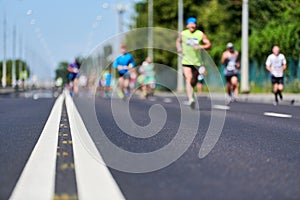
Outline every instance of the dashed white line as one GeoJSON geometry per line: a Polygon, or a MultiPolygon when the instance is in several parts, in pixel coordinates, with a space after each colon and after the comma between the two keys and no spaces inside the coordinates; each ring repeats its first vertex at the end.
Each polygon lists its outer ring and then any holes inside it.
{"type": "Polygon", "coordinates": [[[170,98],[163,98],[163,102],[166,103],[172,103],[172,99],[170,98]]]}
{"type": "Polygon", "coordinates": [[[275,117],[284,118],[292,118],[292,115],[288,114],[277,113],[273,112],[264,112],[264,115],[267,116],[275,117]]]}
{"type": "Polygon", "coordinates": [[[230,107],[225,105],[213,105],[212,107],[213,109],[226,110],[230,110],[230,107]]]}

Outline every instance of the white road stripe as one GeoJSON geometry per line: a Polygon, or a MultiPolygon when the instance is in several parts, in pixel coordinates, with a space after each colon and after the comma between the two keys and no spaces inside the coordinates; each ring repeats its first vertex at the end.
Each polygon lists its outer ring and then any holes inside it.
{"type": "Polygon", "coordinates": [[[212,107],[213,109],[226,110],[230,110],[230,107],[225,105],[213,105],[212,107]]]}
{"type": "Polygon", "coordinates": [[[66,103],[69,119],[71,132],[73,143],[74,157],[78,194],[79,199],[83,200],[104,199],[125,199],[117,184],[113,178],[110,172],[104,164],[98,161],[103,161],[101,156],[90,136],[75,106],[73,101],[70,96],[66,92],[66,103]],[[88,146],[88,151],[86,147],[86,146],[88,146]]]}
{"type": "Polygon", "coordinates": [[[269,116],[283,118],[292,118],[292,115],[288,114],[277,113],[271,112],[264,112],[265,117],[266,116],[269,116]]]}
{"type": "Polygon", "coordinates": [[[40,199],[47,200],[53,199],[54,191],[55,177],[56,161],[56,157],[58,137],[59,126],[64,96],[62,94],[56,101],[48,119],[39,139],[33,150],[29,159],[15,187],[10,199],[14,200],[25,199],[40,199]]]}

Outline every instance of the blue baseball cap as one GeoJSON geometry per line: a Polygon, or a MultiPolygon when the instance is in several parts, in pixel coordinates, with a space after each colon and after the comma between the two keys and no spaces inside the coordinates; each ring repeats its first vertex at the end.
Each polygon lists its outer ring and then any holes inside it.
{"type": "Polygon", "coordinates": [[[192,23],[197,24],[197,21],[195,17],[189,17],[187,20],[187,24],[192,23]]]}

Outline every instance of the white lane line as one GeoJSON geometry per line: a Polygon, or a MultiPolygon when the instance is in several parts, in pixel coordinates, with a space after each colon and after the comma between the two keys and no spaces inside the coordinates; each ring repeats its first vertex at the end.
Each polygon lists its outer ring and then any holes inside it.
{"type": "Polygon", "coordinates": [[[284,118],[292,118],[292,115],[288,114],[277,113],[271,112],[264,112],[264,115],[267,116],[275,117],[284,118]]]}
{"type": "Polygon", "coordinates": [[[213,109],[226,110],[230,110],[230,107],[225,105],[213,105],[212,107],[213,109]]]}
{"type": "Polygon", "coordinates": [[[56,101],[53,107],[49,117],[38,141],[34,148],[18,181],[14,189],[10,198],[11,200],[28,199],[43,199],[47,200],[53,199],[55,179],[56,159],[57,145],[59,126],[64,96],[60,95],[56,101]]]}
{"type": "Polygon", "coordinates": [[[69,118],[72,140],[73,142],[74,160],[78,192],[78,196],[80,200],[101,199],[125,199],[117,184],[113,178],[109,170],[105,165],[103,160],[100,154],[90,136],[70,95],[66,93],[66,105],[69,118]]]}
{"type": "Polygon", "coordinates": [[[163,102],[166,103],[172,103],[172,99],[170,98],[163,98],[163,102]]]}

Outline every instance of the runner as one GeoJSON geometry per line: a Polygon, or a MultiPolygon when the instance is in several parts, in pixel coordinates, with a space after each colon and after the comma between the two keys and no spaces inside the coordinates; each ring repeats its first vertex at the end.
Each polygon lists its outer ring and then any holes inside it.
{"type": "Polygon", "coordinates": [[[69,72],[69,76],[68,74],[69,81],[70,95],[73,96],[78,94],[78,83],[79,77],[80,63],[78,59],[76,58],[74,62],[74,63],[69,64],[68,68],[67,69],[69,72]]]}
{"type": "Polygon", "coordinates": [[[269,55],[266,61],[266,68],[271,74],[271,80],[273,87],[273,92],[275,96],[275,98],[274,105],[278,105],[278,95],[281,101],[282,100],[283,100],[282,92],[284,87],[284,70],[286,69],[287,65],[286,59],[284,55],[281,52],[280,54],[280,50],[279,46],[274,46],[272,49],[272,54],[269,55]]]}
{"type": "Polygon", "coordinates": [[[130,76],[129,83],[130,93],[133,94],[136,88],[137,74],[137,72],[136,71],[132,69],[131,71],[130,69],[130,76]]]}
{"type": "Polygon", "coordinates": [[[55,81],[54,91],[53,95],[54,93],[54,97],[58,97],[62,92],[63,90],[63,78],[61,77],[57,77],[55,81]]]}
{"type": "Polygon", "coordinates": [[[238,97],[238,89],[239,85],[238,78],[238,74],[240,66],[239,57],[239,53],[238,51],[234,49],[234,45],[232,43],[228,43],[226,47],[227,47],[226,51],[224,51],[222,55],[221,62],[225,67],[224,73],[226,80],[226,84],[227,92],[230,98],[230,102],[235,102],[238,97]]]}
{"type": "Polygon", "coordinates": [[[143,77],[142,90],[142,98],[148,98],[149,96],[153,96],[155,87],[156,80],[155,79],[155,75],[154,66],[150,57],[147,57],[145,61],[144,61],[142,65],[139,69],[139,71],[143,77]]]}
{"type": "Polygon", "coordinates": [[[118,93],[120,97],[121,98],[125,100],[130,94],[129,84],[130,76],[130,71],[133,71],[135,66],[135,62],[132,55],[131,54],[127,52],[126,46],[123,43],[121,46],[121,55],[118,57],[117,58],[113,64],[113,67],[118,70],[118,74],[119,76],[118,81],[119,93],[118,93]]]}
{"type": "Polygon", "coordinates": [[[183,73],[185,78],[186,84],[186,90],[188,101],[189,106],[193,109],[195,108],[194,89],[197,83],[197,78],[199,73],[198,70],[202,63],[201,54],[201,48],[206,50],[210,48],[211,44],[209,40],[205,34],[201,30],[196,30],[197,26],[197,21],[195,17],[191,17],[187,19],[187,29],[181,32],[178,37],[176,41],[176,45],[178,53],[182,53],[182,57],[183,73]]]}
{"type": "Polygon", "coordinates": [[[111,83],[112,77],[111,70],[109,67],[108,71],[105,72],[103,76],[104,88],[103,87],[104,93],[104,97],[106,98],[110,98],[111,96],[111,83]]]}

